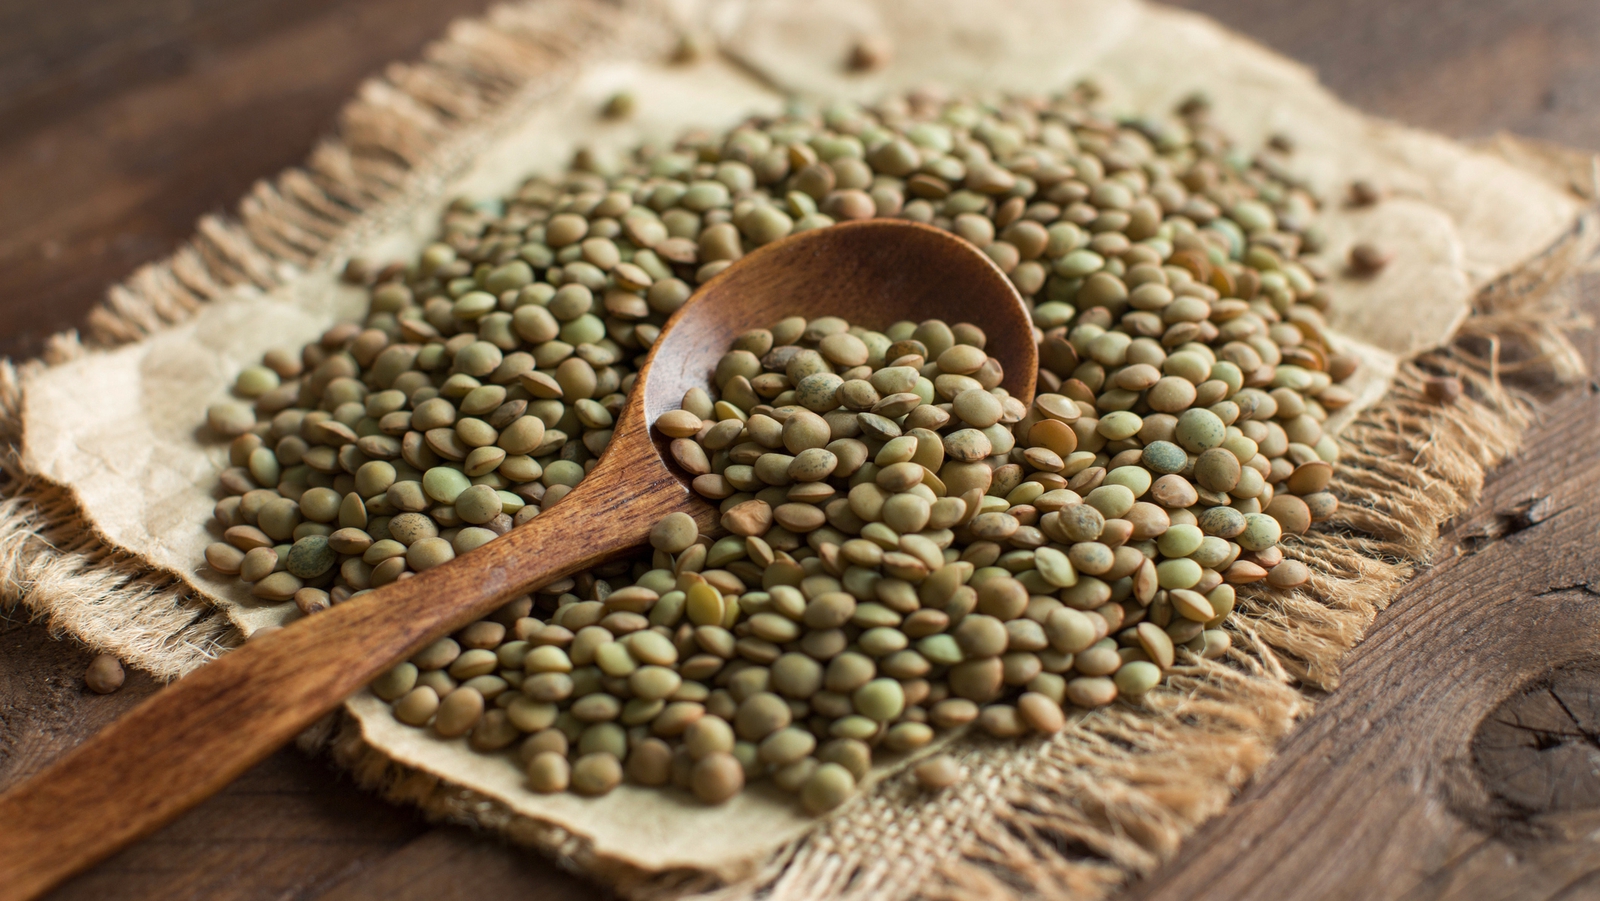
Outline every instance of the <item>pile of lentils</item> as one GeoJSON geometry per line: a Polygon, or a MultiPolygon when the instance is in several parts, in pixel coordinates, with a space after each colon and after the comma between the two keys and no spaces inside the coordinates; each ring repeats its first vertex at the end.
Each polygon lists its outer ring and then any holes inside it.
{"type": "MultiPolygon", "coordinates": [[[[922,91],[867,107],[841,103],[641,148],[615,172],[584,153],[564,175],[533,178],[505,202],[457,202],[445,213],[442,237],[411,263],[346,270],[371,293],[365,321],[338,325],[298,352],[273,351],[238,376],[235,400],[208,410],[210,428],[232,439],[208,566],[248,582],[255,597],[311,613],[470,552],[558,503],[593,468],[661,325],[704,282],[754,247],[843,220],[895,216],[949,229],[982,248],[1032,306],[1042,362],[1032,404],[1010,397],[981,330],[967,324],[788,319],[735,340],[709,381],[654,424],[697,493],[720,505],[724,538],[701,534],[687,514],[668,515],[651,534],[652,551],[548,584],[391,669],[371,686],[402,721],[489,754],[515,753],[533,790],[605,794],[621,783],[682,787],[715,804],[764,776],[818,813],[844,802],[880,754],[906,754],[969,722],[998,737],[1063,729],[1070,711],[1140,699],[1185,655],[1224,657],[1236,584],[1298,587],[1311,573],[1277,546],[1337,509],[1327,487],[1338,450],[1320,424],[1354,397],[1341,384],[1356,368],[1328,342],[1314,197],[1288,173],[1293,144],[1281,137],[1250,157],[1219,133],[1198,97],[1164,119],[1111,119],[1083,85],[1059,97],[950,98],[922,91]]],[[[914,770],[929,788],[960,778],[955,760],[939,754],[914,770]]]]}

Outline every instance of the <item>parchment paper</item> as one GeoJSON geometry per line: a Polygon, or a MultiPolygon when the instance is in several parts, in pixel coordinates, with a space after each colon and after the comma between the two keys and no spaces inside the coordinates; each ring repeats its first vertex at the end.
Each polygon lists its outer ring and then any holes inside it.
{"type": "MultiPolygon", "coordinates": [[[[1395,261],[1376,279],[1334,278],[1332,321],[1341,343],[1368,362],[1356,388],[1363,406],[1380,398],[1398,360],[1447,341],[1482,286],[1548,248],[1570,228],[1580,209],[1575,199],[1507,163],[1438,137],[1367,118],[1336,101],[1305,69],[1194,15],[1129,0],[1012,0],[1002,3],[815,0],[715,0],[646,7],[650,18],[669,14],[690,30],[714,35],[728,56],[684,68],[664,62],[665,41],[641,41],[582,65],[574,82],[519,121],[486,131],[463,167],[424,174],[404,202],[366,216],[341,247],[378,260],[411,256],[428,240],[440,209],[455,195],[502,196],[528,173],[556,169],[580,146],[613,149],[675,134],[688,126],[725,127],[751,114],[778,110],[784,92],[866,99],[932,81],[959,88],[1055,91],[1092,74],[1118,110],[1163,114],[1197,88],[1213,96],[1217,121],[1248,148],[1281,130],[1298,141],[1292,167],[1332,202],[1321,220],[1331,241],[1325,258],[1340,262],[1355,240],[1372,240],[1396,252],[1395,261]],[[889,37],[896,54],[887,69],[864,75],[844,72],[853,41],[865,35],[889,37]],[[1395,188],[1401,197],[1367,210],[1346,210],[1337,204],[1349,179],[1368,177],[1395,188]],[[623,87],[637,94],[639,115],[623,123],[602,122],[595,113],[606,98],[623,87]]],[[[234,374],[271,346],[296,347],[359,306],[360,297],[332,277],[342,260],[329,258],[279,291],[238,294],[211,304],[190,322],[135,345],[34,372],[25,383],[25,466],[74,491],[88,520],[108,541],[180,576],[224,608],[246,634],[294,613],[292,605],[258,606],[235,584],[206,575],[201,555],[224,449],[197,441],[207,405],[226,396],[234,374]]],[[[684,801],[681,793],[623,789],[603,799],[535,795],[523,789],[516,767],[396,723],[383,703],[363,694],[347,704],[369,742],[397,760],[495,798],[517,811],[591,839],[596,853],[650,870],[687,865],[733,875],[809,825],[788,800],[756,791],[714,811],[684,801]]]]}

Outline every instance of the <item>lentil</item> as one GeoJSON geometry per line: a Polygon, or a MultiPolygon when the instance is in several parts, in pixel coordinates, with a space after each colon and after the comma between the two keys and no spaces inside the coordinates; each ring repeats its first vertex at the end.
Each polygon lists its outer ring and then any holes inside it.
{"type": "MultiPolygon", "coordinates": [[[[1267,167],[1225,155],[1213,125],[1186,111],[1182,129],[1098,119],[1073,95],[1045,106],[954,99],[911,114],[846,107],[850,135],[805,112],[746,125],[722,142],[697,142],[684,167],[663,169],[642,153],[609,176],[577,171],[531,180],[502,205],[454,204],[418,266],[385,269],[364,323],[335,327],[301,357],[277,350],[237,376],[233,398],[206,410],[209,429],[234,440],[208,566],[252,583],[257,597],[310,611],[466,554],[547,510],[579,484],[605,447],[644,353],[696,284],[755,247],[833,220],[886,214],[928,219],[982,245],[1029,297],[1042,338],[1038,397],[1028,407],[1007,396],[982,332],[968,325],[788,320],[740,337],[716,369],[714,394],[698,390],[654,423],[731,535],[714,543],[681,513],[651,531],[651,558],[613,563],[545,587],[458,636],[437,643],[373,683],[401,720],[490,750],[523,733],[530,789],[603,794],[627,777],[651,786],[671,781],[679,746],[693,761],[680,780],[714,804],[766,773],[815,813],[842,804],[870,765],[873,746],[909,750],[974,719],[999,735],[1064,728],[1064,704],[1090,708],[1147,694],[1182,653],[1226,654],[1234,583],[1289,590],[1311,577],[1277,545],[1337,512],[1329,481],[1338,450],[1320,423],[1348,399],[1349,361],[1329,352],[1314,272],[1297,258],[1315,200],[1267,167]],[[745,164],[750,134],[794,149],[793,169],[745,164]]],[[[938,756],[917,767],[923,785],[947,785],[960,774],[952,759],[938,756]]],[[[1429,384],[1429,397],[1449,404],[1461,391],[1429,384]]],[[[616,95],[608,114],[625,115],[632,95],[616,95]]]]}

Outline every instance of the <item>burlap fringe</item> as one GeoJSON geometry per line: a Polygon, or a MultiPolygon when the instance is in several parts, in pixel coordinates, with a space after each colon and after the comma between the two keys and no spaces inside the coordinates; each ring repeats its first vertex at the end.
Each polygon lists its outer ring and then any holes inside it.
{"type": "MultiPolygon", "coordinates": [[[[1345,501],[1338,518],[1286,547],[1317,574],[1303,591],[1244,591],[1234,619],[1235,648],[1222,663],[1187,657],[1139,709],[1123,705],[1087,714],[1054,738],[1009,743],[965,736],[954,745],[970,776],[956,788],[934,796],[914,791],[905,773],[895,774],[739,879],[725,884],[700,872],[647,873],[597,856],[581,838],[512,812],[496,801],[393,762],[365,743],[350,720],[308,734],[306,745],[322,746],[362,784],[393,801],[415,804],[434,818],[471,823],[551,854],[570,868],[599,875],[627,896],[652,899],[702,895],[709,898],[1103,897],[1172,857],[1181,841],[1221,808],[1270,756],[1277,741],[1311,708],[1313,693],[1336,686],[1339,660],[1436,547],[1439,526],[1475,502],[1487,470],[1514,453],[1536,412],[1532,399],[1508,386],[1507,376],[1537,373],[1563,380],[1582,372],[1582,361],[1563,333],[1573,322],[1561,286],[1594,249],[1595,224],[1587,219],[1542,259],[1485,290],[1455,345],[1405,364],[1386,399],[1344,431],[1345,456],[1333,486],[1345,501]],[[1469,387],[1459,404],[1444,409],[1426,400],[1422,384],[1431,374],[1454,374],[1469,387]]],[[[86,344],[96,347],[129,343],[189,316],[211,299],[240,286],[275,287],[308,267],[332,265],[381,212],[433,188],[480,137],[565,82],[581,49],[607,48],[640,17],[622,6],[556,0],[495,10],[486,20],[459,23],[415,65],[395,65],[344,110],[339,137],[321,144],[305,166],[255,186],[234,218],[206,217],[189,245],[117,286],[89,319],[86,344]]],[[[29,478],[18,465],[21,425],[17,367],[0,359],[0,605],[22,608],[59,631],[166,678],[198,665],[239,640],[224,618],[166,578],[98,541],[63,490],[29,478]]],[[[70,332],[51,341],[44,364],[74,358],[85,348],[70,332]]]]}
{"type": "Polygon", "coordinates": [[[20,608],[43,620],[56,635],[70,634],[97,651],[110,652],[167,680],[210,658],[233,643],[229,621],[201,600],[193,597],[179,580],[151,570],[135,557],[104,545],[81,517],[70,492],[25,474],[20,465],[21,414],[17,367],[0,358],[0,611],[20,608]]]}

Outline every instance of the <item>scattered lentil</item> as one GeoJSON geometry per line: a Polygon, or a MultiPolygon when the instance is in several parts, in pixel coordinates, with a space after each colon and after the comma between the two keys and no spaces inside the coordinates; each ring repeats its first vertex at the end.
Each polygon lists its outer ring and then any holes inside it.
{"type": "Polygon", "coordinates": [[[860,72],[876,71],[887,65],[893,57],[893,45],[887,38],[880,35],[869,35],[858,38],[852,47],[848,64],[850,69],[860,72]]]}
{"type": "Polygon", "coordinates": [[[1456,402],[1463,392],[1463,384],[1458,378],[1446,376],[1428,378],[1424,385],[1425,395],[1432,401],[1443,406],[1447,406],[1456,402]]]}
{"type": "Polygon", "coordinates": [[[118,690],[125,682],[125,674],[121,662],[114,655],[100,654],[95,656],[87,668],[84,677],[85,685],[92,691],[98,694],[109,694],[118,690]]]}
{"type": "Polygon", "coordinates": [[[1394,254],[1370,243],[1363,242],[1355,245],[1351,248],[1349,256],[1349,263],[1352,270],[1356,273],[1362,275],[1374,275],[1383,269],[1393,260],[1394,254]]]}
{"type": "Polygon", "coordinates": [[[1355,207],[1371,206],[1380,202],[1384,196],[1384,190],[1376,183],[1366,179],[1356,179],[1350,183],[1348,191],[1348,204],[1355,207]]]}

